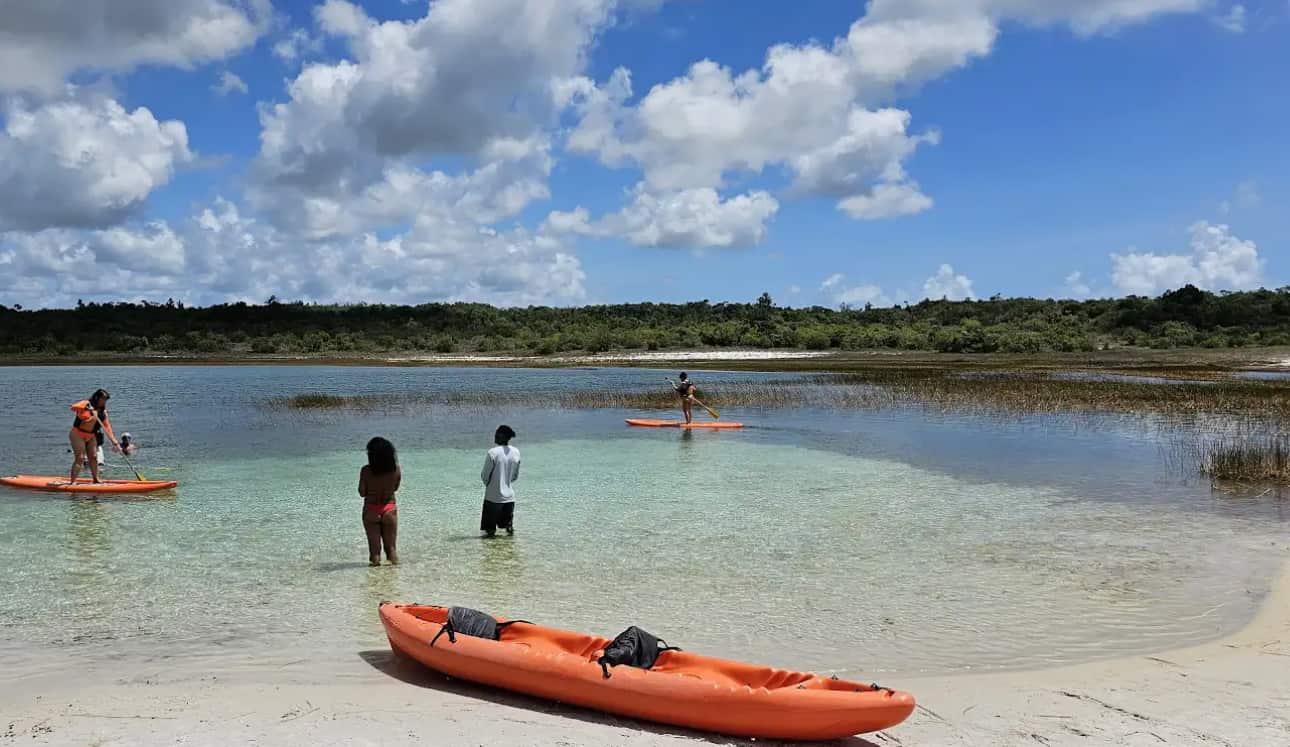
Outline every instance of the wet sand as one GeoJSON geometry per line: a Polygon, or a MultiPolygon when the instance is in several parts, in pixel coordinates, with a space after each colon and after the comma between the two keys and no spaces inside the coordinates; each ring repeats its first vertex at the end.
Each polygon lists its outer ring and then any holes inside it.
{"type": "MultiPolygon", "coordinates": [[[[43,665],[0,674],[0,744],[70,745],[391,744],[419,741],[437,745],[602,745],[767,744],[645,724],[449,680],[393,658],[387,649],[357,652],[294,652],[236,659],[171,658],[162,653],[146,663],[82,668],[53,654],[43,665]]],[[[1255,619],[1235,636],[1179,650],[1045,670],[906,679],[881,683],[915,693],[921,706],[909,721],[891,730],[835,743],[852,747],[875,745],[1184,745],[1237,747],[1290,744],[1290,569],[1279,578],[1255,619]]]]}

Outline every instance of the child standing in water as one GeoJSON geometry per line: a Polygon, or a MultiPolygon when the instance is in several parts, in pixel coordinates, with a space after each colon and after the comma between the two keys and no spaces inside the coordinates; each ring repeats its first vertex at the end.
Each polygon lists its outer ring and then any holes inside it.
{"type": "Polygon", "coordinates": [[[382,544],[389,563],[397,565],[399,561],[396,547],[397,535],[397,510],[395,495],[401,484],[401,471],[398,465],[395,447],[386,438],[374,437],[366,445],[368,464],[360,470],[358,493],[364,500],[362,520],[369,547],[369,562],[372,567],[381,565],[382,544]]]}
{"type": "Polygon", "coordinates": [[[485,490],[480,529],[490,538],[495,536],[497,528],[503,527],[509,535],[513,535],[513,518],[515,495],[512,484],[518,480],[520,467],[520,451],[509,444],[516,434],[508,425],[501,425],[495,432],[495,446],[487,452],[481,475],[485,490]]]}

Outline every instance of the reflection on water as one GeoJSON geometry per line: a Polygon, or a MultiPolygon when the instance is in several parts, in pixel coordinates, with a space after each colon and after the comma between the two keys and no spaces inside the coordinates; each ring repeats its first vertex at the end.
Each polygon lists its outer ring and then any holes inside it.
{"type": "Polygon", "coordinates": [[[524,589],[523,558],[520,549],[521,541],[514,537],[500,535],[493,538],[484,539],[479,543],[480,553],[480,582],[486,595],[517,597],[516,592],[524,589]]]}
{"type": "MultiPolygon", "coordinates": [[[[58,646],[77,655],[199,654],[295,647],[323,656],[383,646],[376,606],[385,599],[459,605],[608,636],[637,623],[691,650],[791,667],[856,674],[1040,665],[1172,646],[1223,633],[1246,620],[1286,554],[1286,502],[1215,494],[1202,481],[1188,483],[1161,461],[1161,427],[1110,417],[962,417],[904,408],[866,412],[724,410],[749,428],[727,432],[625,428],[620,410],[474,412],[441,408],[407,415],[265,413],[256,403],[263,397],[317,390],[350,394],[457,386],[558,392],[656,383],[657,371],[235,368],[111,369],[116,419],[147,444],[138,465],[147,473],[164,467],[182,484],[173,498],[161,501],[87,500],[0,490],[0,654],[58,646]],[[399,498],[401,567],[368,568],[354,480],[365,441],[378,432],[396,442],[405,476],[399,498]],[[517,488],[516,536],[479,539],[479,465],[500,416],[518,430],[526,464],[517,488]]],[[[76,369],[0,369],[0,408],[28,438],[0,453],[0,473],[60,471],[63,467],[64,411],[90,372],[76,369]]],[[[758,379],[756,374],[711,374],[707,378],[758,379]]]]}

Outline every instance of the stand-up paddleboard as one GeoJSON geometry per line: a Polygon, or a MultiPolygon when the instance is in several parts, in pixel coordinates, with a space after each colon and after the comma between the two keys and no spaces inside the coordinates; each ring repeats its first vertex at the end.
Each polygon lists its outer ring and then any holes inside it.
{"type": "Polygon", "coordinates": [[[742,423],[725,421],[708,421],[687,423],[677,420],[637,419],[630,418],[625,420],[628,425],[646,427],[670,427],[690,429],[735,429],[744,427],[742,423]]]}
{"type": "Polygon", "coordinates": [[[96,494],[120,494],[145,493],[177,487],[177,481],[103,480],[96,484],[90,478],[79,478],[75,483],[71,483],[66,476],[40,476],[19,475],[0,478],[0,484],[17,488],[45,491],[96,494]]]}

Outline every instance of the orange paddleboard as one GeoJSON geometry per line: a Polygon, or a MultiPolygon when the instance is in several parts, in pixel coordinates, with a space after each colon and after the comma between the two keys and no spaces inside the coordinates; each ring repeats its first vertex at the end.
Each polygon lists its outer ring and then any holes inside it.
{"type": "Polygon", "coordinates": [[[701,656],[683,651],[663,651],[651,670],[623,666],[613,667],[607,680],[596,662],[611,639],[520,622],[502,628],[499,640],[476,638],[457,633],[455,644],[445,634],[431,647],[447,619],[448,607],[384,602],[378,609],[393,650],[445,675],[620,715],[734,736],[796,740],[830,740],[889,728],[903,722],[916,707],[913,695],[856,682],[701,656]]]}
{"type": "Polygon", "coordinates": [[[671,427],[693,429],[734,429],[743,427],[743,423],[724,421],[707,421],[687,423],[677,420],[638,419],[630,418],[624,421],[629,425],[647,427],[671,427]]]}
{"type": "Polygon", "coordinates": [[[8,477],[0,477],[0,484],[12,487],[43,491],[94,494],[123,494],[152,492],[176,487],[178,483],[174,481],[101,480],[97,485],[88,478],[79,478],[73,485],[66,476],[39,476],[19,475],[8,477]]]}

